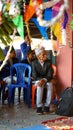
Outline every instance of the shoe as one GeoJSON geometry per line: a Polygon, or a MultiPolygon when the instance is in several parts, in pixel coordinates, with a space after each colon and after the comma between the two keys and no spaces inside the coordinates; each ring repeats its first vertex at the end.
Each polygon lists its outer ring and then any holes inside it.
{"type": "Polygon", "coordinates": [[[45,106],[43,110],[44,115],[45,114],[49,113],[49,107],[47,107],[45,106]]]}
{"type": "Polygon", "coordinates": [[[42,107],[38,107],[36,112],[40,115],[43,114],[42,107]]]}

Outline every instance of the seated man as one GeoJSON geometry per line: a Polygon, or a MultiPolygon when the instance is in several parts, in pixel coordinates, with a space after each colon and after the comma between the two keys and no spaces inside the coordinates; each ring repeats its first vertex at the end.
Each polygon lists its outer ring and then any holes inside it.
{"type": "MultiPolygon", "coordinates": [[[[34,50],[29,49],[28,51],[27,49],[26,55],[26,59],[22,60],[21,63],[23,63],[27,64],[31,66],[33,59],[34,61],[35,56],[34,53],[35,55],[34,50]]],[[[17,97],[19,97],[18,101],[20,102],[20,98],[21,88],[19,88],[19,96],[17,97]]],[[[27,70],[25,75],[26,77],[25,81],[26,80],[27,83],[28,81],[27,80],[28,70],[27,70]]],[[[31,76],[31,80],[34,80],[32,78],[31,76]]],[[[25,100],[25,99],[26,98],[22,99],[25,100]]]]}
{"type": "Polygon", "coordinates": [[[29,49],[29,50],[26,51],[26,59],[25,59],[20,62],[25,63],[31,65],[31,64],[35,57],[35,54],[34,50],[29,49]]]}
{"type": "MultiPolygon", "coordinates": [[[[7,61],[7,62],[2,71],[3,71],[3,81],[5,81],[9,86],[11,82],[10,71],[10,67],[14,64],[19,62],[18,58],[16,58],[16,53],[14,48],[12,46],[12,51],[11,49],[9,57],[7,61]]],[[[15,79],[15,78],[14,77],[14,79],[15,79]]]]}
{"type": "MultiPolygon", "coordinates": [[[[10,68],[12,65],[13,64],[14,64],[19,62],[18,58],[16,58],[16,54],[14,48],[12,46],[12,48],[9,55],[8,59],[5,66],[4,66],[0,72],[0,82],[4,82],[5,85],[9,86],[11,82],[10,72],[10,68]]],[[[14,75],[14,83],[16,81],[16,77],[14,75]]],[[[8,47],[7,46],[7,48],[8,48],[8,47]]]]}
{"type": "Polygon", "coordinates": [[[37,86],[37,93],[36,98],[37,112],[39,114],[41,114],[49,112],[49,107],[51,102],[52,94],[52,83],[51,81],[53,77],[53,73],[52,64],[50,60],[48,60],[47,55],[45,50],[41,45],[39,48],[35,49],[36,58],[32,63],[32,76],[34,80],[34,82],[37,86]],[[47,87],[47,89],[46,102],[44,104],[44,108],[43,110],[43,105],[42,101],[43,97],[44,87],[47,87]]]}
{"type": "MultiPolygon", "coordinates": [[[[29,64],[32,68],[32,63],[34,59],[35,61],[35,54],[34,50],[29,49],[26,53],[26,59],[21,61],[22,63],[29,64]]],[[[27,73],[29,72],[26,71],[26,77],[28,74],[27,73]]],[[[32,80],[33,80],[32,76],[31,79],[32,80]]]]}

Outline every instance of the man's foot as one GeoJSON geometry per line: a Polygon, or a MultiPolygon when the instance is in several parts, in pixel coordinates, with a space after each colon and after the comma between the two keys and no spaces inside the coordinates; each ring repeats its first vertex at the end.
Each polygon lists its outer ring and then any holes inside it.
{"type": "Polygon", "coordinates": [[[49,113],[49,107],[47,107],[45,106],[43,110],[44,115],[45,114],[49,113]]]}
{"type": "Polygon", "coordinates": [[[39,115],[43,114],[42,107],[38,107],[37,110],[37,112],[39,115]]]}

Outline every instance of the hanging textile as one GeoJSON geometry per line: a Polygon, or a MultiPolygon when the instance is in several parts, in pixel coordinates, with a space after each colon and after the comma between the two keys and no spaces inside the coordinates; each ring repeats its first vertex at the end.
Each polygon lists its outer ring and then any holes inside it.
{"type": "Polygon", "coordinates": [[[17,29],[18,32],[21,37],[24,38],[24,30],[23,17],[22,15],[18,15],[14,18],[12,19],[14,20],[12,20],[15,25],[16,25],[17,29]]]}
{"type": "Polygon", "coordinates": [[[61,44],[62,42],[62,38],[61,27],[60,22],[58,22],[52,26],[52,30],[54,33],[54,34],[60,42],[61,44]]]}
{"type": "Polygon", "coordinates": [[[46,8],[44,12],[44,20],[51,20],[52,16],[52,8],[46,8]]]}
{"type": "Polygon", "coordinates": [[[32,18],[31,20],[33,21],[39,30],[43,38],[44,36],[44,39],[48,39],[48,36],[46,32],[47,28],[43,26],[40,26],[37,20],[37,18],[32,18]]]}
{"type": "MultiPolygon", "coordinates": [[[[29,5],[26,5],[25,10],[24,17],[24,21],[27,22],[28,22],[31,17],[32,17],[35,12],[35,9],[33,4],[33,0],[30,0],[30,1],[29,5]]],[[[40,5],[42,2],[42,0],[37,0],[37,4],[40,5]]]]}

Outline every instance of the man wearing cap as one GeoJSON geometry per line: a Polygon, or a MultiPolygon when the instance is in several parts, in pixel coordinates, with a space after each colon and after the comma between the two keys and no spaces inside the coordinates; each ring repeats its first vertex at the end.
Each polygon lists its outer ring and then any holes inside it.
{"type": "Polygon", "coordinates": [[[36,84],[37,88],[36,102],[37,108],[37,113],[39,114],[43,114],[44,112],[44,114],[48,112],[49,112],[49,107],[51,102],[52,92],[52,83],[51,81],[53,77],[53,72],[52,65],[51,61],[47,58],[47,55],[44,47],[40,46],[39,48],[35,49],[36,58],[32,63],[32,76],[35,82],[34,83],[36,84]],[[46,102],[44,104],[44,108],[43,105],[42,101],[43,97],[44,87],[47,87],[47,89],[46,102]]]}

